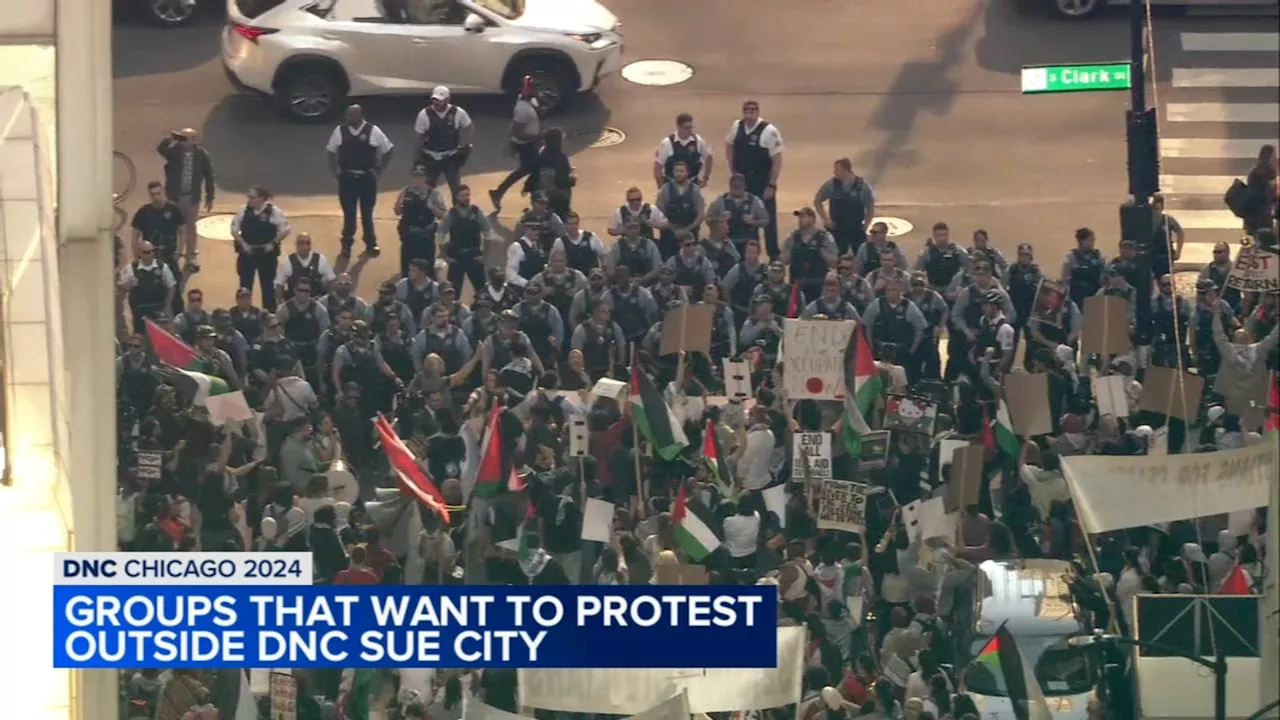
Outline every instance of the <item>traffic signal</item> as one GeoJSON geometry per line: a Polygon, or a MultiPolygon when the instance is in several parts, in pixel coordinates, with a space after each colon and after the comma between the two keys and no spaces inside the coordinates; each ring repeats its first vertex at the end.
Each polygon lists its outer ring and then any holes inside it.
{"type": "Polygon", "coordinates": [[[1129,193],[1135,197],[1144,199],[1149,198],[1159,192],[1159,154],[1156,110],[1150,109],[1140,112],[1126,111],[1126,129],[1128,160],[1128,179],[1129,193]]]}

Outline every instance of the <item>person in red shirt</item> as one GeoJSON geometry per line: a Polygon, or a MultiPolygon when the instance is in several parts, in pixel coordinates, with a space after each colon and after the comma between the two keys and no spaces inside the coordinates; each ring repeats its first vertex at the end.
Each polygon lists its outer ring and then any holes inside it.
{"type": "Polygon", "coordinates": [[[155,522],[156,526],[165,532],[173,541],[175,545],[181,542],[189,527],[181,520],[181,503],[185,501],[180,497],[175,497],[165,501],[157,510],[155,522]]]}
{"type": "Polygon", "coordinates": [[[369,567],[377,574],[380,580],[386,575],[388,569],[399,565],[394,554],[380,545],[381,533],[379,528],[375,526],[369,526],[364,531],[364,538],[367,551],[369,567]]]}
{"type": "Polygon", "coordinates": [[[335,574],[333,585],[376,585],[380,583],[380,576],[367,565],[368,559],[368,553],[365,545],[355,545],[350,550],[350,562],[348,567],[335,574]]]}

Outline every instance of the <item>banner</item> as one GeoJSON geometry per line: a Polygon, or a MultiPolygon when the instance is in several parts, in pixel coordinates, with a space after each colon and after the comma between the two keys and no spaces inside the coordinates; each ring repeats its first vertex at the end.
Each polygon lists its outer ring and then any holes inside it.
{"type": "Polygon", "coordinates": [[[844,352],[857,321],[811,320],[787,319],[784,326],[783,359],[785,363],[784,386],[790,400],[813,399],[840,399],[844,396],[843,366],[844,352]]]}
{"type": "Polygon", "coordinates": [[[1272,438],[1261,443],[1241,449],[1200,454],[1126,457],[1108,456],[1075,456],[1062,458],[1062,467],[1073,496],[1078,517],[1087,532],[1098,533],[1267,506],[1271,482],[1280,468],[1277,445],[1272,438]]]}
{"type": "Polygon", "coordinates": [[[1241,248],[1226,281],[1227,287],[1247,292],[1256,292],[1271,293],[1280,292],[1280,255],[1271,250],[1250,245],[1241,248]]]}
{"type": "Polygon", "coordinates": [[[512,713],[496,708],[485,703],[473,696],[465,695],[461,720],[530,720],[527,716],[512,713]]]}
{"type": "Polygon", "coordinates": [[[867,496],[867,486],[849,481],[828,479],[822,482],[817,523],[819,528],[860,533],[864,531],[867,496]]]}
{"type": "MultiPolygon", "coordinates": [[[[735,712],[789,706],[800,701],[805,649],[805,629],[800,627],[776,627],[777,664],[775,668],[744,670],[707,669],[520,669],[518,675],[519,705],[526,707],[556,711],[624,715],[644,712],[683,690],[687,692],[689,713],[735,712]]],[[[676,641],[667,648],[668,653],[679,657],[695,646],[690,641],[676,641]]]]}
{"type": "Polygon", "coordinates": [[[831,461],[832,453],[831,434],[826,432],[817,433],[794,433],[793,438],[793,475],[800,475],[803,467],[801,457],[807,458],[809,479],[815,481],[830,479],[832,475],[831,461]]]}

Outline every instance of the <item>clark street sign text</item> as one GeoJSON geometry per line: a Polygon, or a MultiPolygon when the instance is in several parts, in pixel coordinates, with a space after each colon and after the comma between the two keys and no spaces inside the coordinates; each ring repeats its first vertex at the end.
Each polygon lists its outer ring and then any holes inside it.
{"type": "Polygon", "coordinates": [[[1118,63],[1038,66],[1021,68],[1021,88],[1023,94],[1057,93],[1068,92],[1121,90],[1129,89],[1132,83],[1129,63],[1118,63]]]}

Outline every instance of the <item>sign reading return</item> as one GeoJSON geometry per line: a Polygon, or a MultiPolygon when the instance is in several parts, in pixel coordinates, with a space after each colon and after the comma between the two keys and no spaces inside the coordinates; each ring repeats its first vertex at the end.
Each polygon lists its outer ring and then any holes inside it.
{"type": "Polygon", "coordinates": [[[1245,292],[1280,293],[1280,254],[1268,249],[1247,246],[1241,248],[1227,279],[1226,286],[1245,292]]]}
{"type": "Polygon", "coordinates": [[[793,438],[793,453],[794,463],[793,474],[800,474],[802,466],[802,457],[807,458],[809,478],[816,481],[832,478],[831,458],[832,454],[831,433],[794,433],[793,438]]]}
{"type": "Polygon", "coordinates": [[[785,321],[783,347],[785,366],[784,385],[790,399],[841,399],[844,393],[843,369],[843,356],[851,334],[856,326],[856,321],[812,320],[789,319],[785,321]]]}

